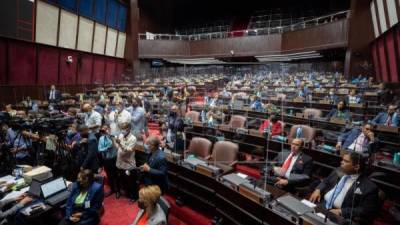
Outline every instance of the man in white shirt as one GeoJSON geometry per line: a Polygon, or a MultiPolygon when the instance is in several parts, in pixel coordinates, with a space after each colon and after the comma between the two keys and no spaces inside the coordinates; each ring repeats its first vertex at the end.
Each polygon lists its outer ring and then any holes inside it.
{"type": "Polygon", "coordinates": [[[372,125],[367,123],[360,129],[361,128],[354,128],[351,130],[343,134],[338,137],[338,141],[336,147],[337,150],[343,149],[356,152],[367,155],[371,153],[375,152],[376,144],[375,136],[372,130],[372,125]]]}
{"type": "Polygon", "coordinates": [[[115,110],[112,110],[109,114],[105,116],[106,120],[106,121],[110,126],[110,135],[117,137],[120,133],[120,126],[125,123],[130,123],[131,121],[131,115],[124,107],[124,103],[121,101],[115,104],[116,106],[115,110]]]}
{"type": "Polygon", "coordinates": [[[82,106],[82,110],[85,114],[84,120],[85,124],[89,129],[91,133],[98,134],[99,132],[99,130],[102,124],[102,115],[93,109],[91,104],[87,103],[86,103],[82,106]]]}
{"type": "Polygon", "coordinates": [[[311,157],[302,152],[303,143],[302,139],[297,138],[292,141],[291,148],[290,152],[283,150],[277,156],[274,161],[278,161],[281,166],[277,166],[273,168],[275,185],[288,191],[292,191],[294,187],[299,186],[303,186],[309,180],[312,171],[313,161],[311,157]]]}
{"type": "Polygon", "coordinates": [[[46,96],[49,102],[58,102],[60,100],[61,96],[59,91],[57,89],[56,91],[55,85],[51,85],[50,91],[48,92],[47,96],[46,96]]]}
{"type": "Polygon", "coordinates": [[[131,122],[132,126],[131,128],[133,132],[133,133],[137,138],[141,138],[141,134],[143,133],[145,126],[145,111],[143,107],[141,105],[141,100],[138,98],[133,98],[132,101],[132,105],[129,109],[129,110],[131,114],[131,122]]]}
{"type": "Polygon", "coordinates": [[[118,171],[119,176],[118,178],[119,182],[123,187],[128,196],[132,201],[136,201],[138,198],[138,191],[137,176],[135,168],[136,168],[135,154],[135,150],[134,148],[137,140],[135,136],[131,133],[131,127],[130,123],[125,123],[121,125],[121,133],[118,137],[114,142],[115,145],[118,150],[117,155],[117,159],[116,164],[118,171]]]}
{"type": "Polygon", "coordinates": [[[319,202],[322,200],[321,204],[332,213],[345,218],[348,219],[359,221],[359,224],[372,224],[374,219],[379,211],[379,205],[378,190],[377,186],[364,175],[365,162],[365,158],[357,152],[349,152],[343,155],[340,168],[334,171],[325,179],[321,182],[310,197],[310,201],[315,202],[319,202]]]}

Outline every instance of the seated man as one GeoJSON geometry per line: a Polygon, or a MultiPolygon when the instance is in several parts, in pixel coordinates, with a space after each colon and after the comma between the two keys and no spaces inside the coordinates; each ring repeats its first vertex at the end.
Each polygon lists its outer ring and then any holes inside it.
{"type": "Polygon", "coordinates": [[[261,101],[260,97],[256,96],[254,96],[254,100],[251,102],[250,106],[252,110],[259,111],[263,109],[263,105],[261,101]]]}
{"type": "Polygon", "coordinates": [[[341,119],[346,121],[350,121],[351,118],[350,113],[347,108],[347,105],[345,101],[339,101],[337,105],[337,108],[333,108],[328,114],[326,117],[327,120],[329,120],[333,118],[341,119]]]}
{"type": "Polygon", "coordinates": [[[360,95],[357,94],[357,90],[356,89],[352,89],[349,94],[346,98],[346,102],[349,104],[358,104],[362,103],[362,99],[361,99],[360,95]]]}
{"type": "Polygon", "coordinates": [[[389,126],[398,127],[400,122],[400,117],[396,111],[398,107],[394,104],[390,104],[388,107],[388,111],[379,113],[371,122],[374,125],[384,125],[389,126]]]}
{"type": "Polygon", "coordinates": [[[338,141],[336,147],[337,150],[344,149],[357,152],[363,154],[369,154],[375,152],[376,144],[374,134],[372,131],[372,127],[371,124],[366,124],[361,128],[354,128],[351,130],[343,134],[338,137],[338,141]]]}
{"type": "Polygon", "coordinates": [[[329,93],[328,97],[327,95],[325,99],[331,103],[329,104],[337,104],[337,103],[339,99],[337,95],[335,93],[335,89],[333,88],[331,88],[329,92],[329,93]]]}
{"type": "Polygon", "coordinates": [[[145,152],[149,155],[146,163],[140,167],[141,171],[144,173],[143,177],[145,185],[158,185],[161,189],[164,194],[168,187],[167,168],[167,163],[165,154],[160,147],[161,143],[158,137],[154,136],[150,136],[147,141],[147,143],[145,146],[145,152]]]}
{"type": "Polygon", "coordinates": [[[320,183],[311,196],[309,201],[316,202],[321,202],[322,205],[332,213],[351,220],[363,219],[363,224],[367,223],[372,224],[374,217],[379,213],[378,202],[378,187],[364,175],[365,164],[365,160],[359,153],[354,152],[343,154],[340,168],[332,173],[320,183]]]}
{"type": "Polygon", "coordinates": [[[225,116],[223,112],[215,106],[210,106],[210,110],[208,111],[206,115],[207,119],[208,122],[212,122],[212,124],[222,124],[225,116]]]}
{"type": "Polygon", "coordinates": [[[303,140],[297,138],[292,141],[291,148],[290,152],[283,150],[278,154],[274,161],[278,161],[281,166],[279,167],[273,167],[273,176],[275,179],[275,185],[281,188],[283,188],[289,191],[298,186],[303,186],[310,178],[312,170],[313,165],[313,161],[311,157],[302,152],[303,140]]]}
{"type": "Polygon", "coordinates": [[[278,117],[274,114],[272,114],[269,119],[264,121],[259,128],[260,133],[268,132],[271,136],[280,135],[282,134],[282,126],[281,122],[278,121],[278,117]]]}
{"type": "Polygon", "coordinates": [[[73,184],[72,190],[69,197],[67,201],[65,218],[58,225],[68,225],[72,224],[81,225],[97,225],[100,220],[99,216],[99,212],[102,206],[104,196],[102,184],[98,183],[94,181],[94,175],[91,170],[86,169],[80,171],[78,175],[77,182],[73,184]]]}

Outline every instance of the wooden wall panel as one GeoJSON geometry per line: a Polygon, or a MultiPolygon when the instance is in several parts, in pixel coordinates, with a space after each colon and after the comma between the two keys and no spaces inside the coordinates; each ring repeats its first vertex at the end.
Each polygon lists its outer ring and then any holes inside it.
{"type": "Polygon", "coordinates": [[[347,40],[348,24],[348,20],[342,20],[331,23],[329,23],[318,26],[290,32],[287,32],[282,35],[282,52],[300,51],[319,50],[331,48],[346,47],[348,39],[347,40]]]}
{"type": "Polygon", "coordinates": [[[109,56],[115,56],[116,47],[117,43],[117,39],[118,31],[110,28],[108,28],[107,32],[107,36],[106,47],[105,54],[109,56]]]}
{"type": "Polygon", "coordinates": [[[81,17],[79,19],[79,25],[78,38],[77,49],[81,51],[90,52],[91,52],[92,47],[92,43],[94,26],[94,22],[85,18],[81,17]]]}
{"type": "Polygon", "coordinates": [[[36,25],[36,29],[35,34],[36,42],[56,46],[57,44],[58,19],[59,15],[59,8],[45,3],[41,1],[37,2],[36,25]]]}
{"type": "Polygon", "coordinates": [[[126,35],[125,33],[119,32],[118,35],[117,47],[116,52],[116,57],[123,58],[124,56],[125,47],[126,35]]]}
{"type": "Polygon", "coordinates": [[[105,47],[106,41],[106,27],[103,25],[96,23],[95,26],[94,36],[93,47],[93,53],[102,54],[104,54],[105,47]]]}

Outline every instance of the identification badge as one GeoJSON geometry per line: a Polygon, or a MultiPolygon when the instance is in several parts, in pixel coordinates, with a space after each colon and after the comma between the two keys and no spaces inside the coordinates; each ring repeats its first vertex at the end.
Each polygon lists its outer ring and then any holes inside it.
{"type": "Polygon", "coordinates": [[[90,201],[86,201],[85,204],[84,204],[86,209],[89,208],[90,208],[90,201]]]}

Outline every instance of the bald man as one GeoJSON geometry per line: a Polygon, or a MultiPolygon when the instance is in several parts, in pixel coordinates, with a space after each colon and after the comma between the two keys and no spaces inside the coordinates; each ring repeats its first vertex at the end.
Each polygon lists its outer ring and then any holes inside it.
{"type": "Polygon", "coordinates": [[[84,120],[85,124],[89,129],[91,133],[98,134],[99,132],[99,130],[102,124],[102,115],[93,109],[92,105],[88,103],[84,103],[82,107],[82,110],[85,114],[84,120]]]}
{"type": "Polygon", "coordinates": [[[140,168],[144,174],[143,179],[145,185],[158,185],[164,194],[168,187],[167,168],[167,163],[166,159],[165,154],[160,147],[161,142],[159,138],[155,136],[150,136],[147,140],[145,147],[145,151],[148,155],[147,162],[140,168]]]}
{"type": "Polygon", "coordinates": [[[275,159],[275,161],[278,161],[280,165],[273,168],[274,178],[275,178],[274,183],[275,185],[288,191],[292,191],[294,187],[299,186],[304,186],[310,178],[312,170],[313,165],[313,161],[311,157],[304,153],[303,153],[302,149],[304,144],[302,139],[297,138],[292,141],[290,151],[282,150],[275,159]]]}

